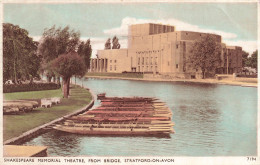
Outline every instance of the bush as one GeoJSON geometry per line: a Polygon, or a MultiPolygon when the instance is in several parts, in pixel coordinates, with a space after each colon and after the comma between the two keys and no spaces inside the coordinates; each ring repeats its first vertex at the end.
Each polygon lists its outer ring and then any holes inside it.
{"type": "Polygon", "coordinates": [[[59,89],[61,86],[59,84],[51,83],[35,83],[33,84],[4,84],[3,87],[3,93],[21,92],[30,91],[37,91],[46,90],[59,89]]]}

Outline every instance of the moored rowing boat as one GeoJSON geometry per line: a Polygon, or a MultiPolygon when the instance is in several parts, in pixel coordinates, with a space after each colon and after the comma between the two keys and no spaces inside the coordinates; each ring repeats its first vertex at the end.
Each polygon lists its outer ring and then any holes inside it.
{"type": "Polygon", "coordinates": [[[104,134],[127,135],[143,135],[150,134],[148,135],[161,134],[169,134],[174,132],[173,129],[174,124],[171,120],[172,116],[171,110],[167,107],[166,107],[164,102],[160,102],[155,98],[150,98],[136,97],[130,98],[122,97],[124,98],[114,97],[105,97],[104,95],[100,96],[101,102],[101,106],[80,115],[74,116],[65,121],[62,125],[57,125],[53,128],[58,130],[72,133],[83,134],[100,135],[104,134]]]}

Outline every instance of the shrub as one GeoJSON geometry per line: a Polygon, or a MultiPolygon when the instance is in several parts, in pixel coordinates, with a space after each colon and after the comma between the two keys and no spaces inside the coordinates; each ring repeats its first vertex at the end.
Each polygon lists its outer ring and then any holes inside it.
{"type": "Polygon", "coordinates": [[[36,83],[34,84],[4,84],[3,87],[3,93],[21,92],[30,91],[37,91],[46,90],[59,89],[61,86],[59,84],[51,83],[36,83]]]}

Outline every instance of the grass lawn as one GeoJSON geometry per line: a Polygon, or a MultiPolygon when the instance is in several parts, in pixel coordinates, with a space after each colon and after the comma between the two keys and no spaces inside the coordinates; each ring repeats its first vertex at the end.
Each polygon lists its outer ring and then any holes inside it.
{"type": "Polygon", "coordinates": [[[133,73],[100,73],[94,72],[96,73],[90,72],[89,72],[84,76],[98,76],[111,77],[115,77],[130,78],[143,78],[143,74],[133,73]]]}
{"type": "Polygon", "coordinates": [[[52,90],[36,91],[22,92],[6,93],[4,95],[4,99],[6,100],[10,100],[27,99],[39,99],[43,98],[58,97],[62,97],[62,93],[61,89],[55,89],[57,90],[52,90]]]}
{"type": "MultiPolygon", "coordinates": [[[[38,126],[42,125],[55,119],[66,115],[71,113],[76,110],[86,105],[91,102],[91,94],[86,90],[82,88],[77,86],[73,86],[70,91],[71,94],[69,99],[62,98],[61,104],[55,105],[50,108],[38,108],[31,112],[18,115],[3,115],[3,137],[4,141],[14,137],[18,136],[23,133],[38,126]]],[[[20,93],[28,93],[24,92],[5,94],[5,97],[11,99],[11,98],[20,99],[33,99],[42,97],[46,97],[61,96],[61,90],[49,90],[45,91],[28,92],[29,94],[23,97],[20,93]]]]}

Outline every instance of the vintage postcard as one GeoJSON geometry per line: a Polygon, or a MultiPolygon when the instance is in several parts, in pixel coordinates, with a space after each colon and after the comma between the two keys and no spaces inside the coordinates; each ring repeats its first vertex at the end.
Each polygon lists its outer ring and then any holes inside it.
{"type": "Polygon", "coordinates": [[[1,5],[1,40],[1,81],[2,137],[1,164],[9,165],[14,164],[69,164],[111,164],[118,165],[149,164],[171,165],[178,164],[259,164],[259,145],[258,88],[258,1],[165,1],[136,1],[124,0],[110,1],[64,0],[30,1],[2,0],[1,5]]]}

